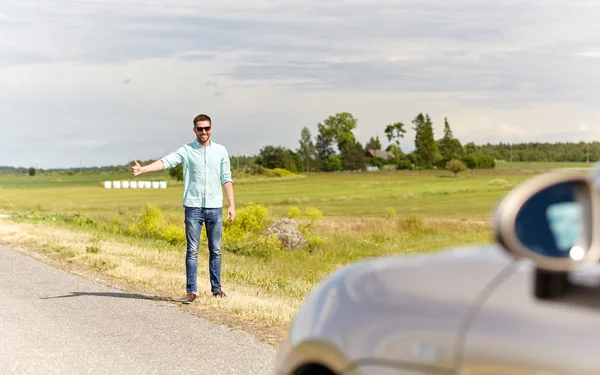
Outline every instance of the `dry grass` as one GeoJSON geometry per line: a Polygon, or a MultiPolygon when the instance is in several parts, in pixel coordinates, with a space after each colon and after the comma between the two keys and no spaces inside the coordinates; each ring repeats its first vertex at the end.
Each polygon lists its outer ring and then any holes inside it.
{"type": "MultiPolygon", "coordinates": [[[[349,263],[374,256],[432,251],[443,247],[466,242],[482,242],[489,228],[487,222],[444,219],[423,219],[417,216],[402,218],[391,216],[386,218],[331,218],[313,223],[312,231],[325,239],[327,246],[313,253],[295,252],[264,260],[225,254],[223,269],[224,286],[229,298],[215,299],[207,292],[200,292],[198,302],[191,305],[176,305],[186,310],[249,332],[268,343],[275,344],[282,338],[291,319],[304,298],[316,284],[334,270],[349,263]]],[[[184,250],[170,250],[146,244],[139,246],[100,237],[92,232],[42,223],[18,223],[0,219],[0,242],[20,246],[33,255],[54,266],[89,277],[120,289],[152,298],[175,302],[185,294],[185,273],[184,250]]],[[[208,279],[208,269],[200,262],[198,277],[200,283],[208,279]]]]}
{"type": "Polygon", "coordinates": [[[325,232],[342,236],[364,236],[365,234],[376,235],[392,235],[410,230],[411,225],[418,225],[426,227],[434,227],[439,230],[457,230],[467,231],[475,226],[479,226],[491,229],[489,221],[479,220],[465,220],[428,218],[424,219],[414,216],[410,217],[403,219],[399,219],[395,217],[383,218],[374,217],[360,218],[329,218],[326,220],[315,223],[316,229],[325,232]]]}
{"type": "MultiPolygon", "coordinates": [[[[489,241],[489,224],[479,219],[480,215],[464,215],[468,220],[435,216],[423,217],[420,212],[412,213],[406,206],[399,215],[392,207],[382,206],[383,215],[372,217],[361,215],[327,216],[321,220],[307,214],[298,219],[306,228],[306,233],[315,245],[306,250],[293,252],[277,251],[265,257],[255,253],[237,254],[225,249],[222,269],[223,284],[229,298],[215,299],[207,292],[200,292],[198,303],[183,305],[175,302],[185,293],[185,246],[167,246],[164,241],[140,240],[95,229],[85,223],[89,221],[97,224],[111,221],[110,217],[87,217],[71,223],[54,219],[49,214],[44,221],[30,220],[0,220],[0,242],[19,246],[34,256],[57,267],[89,277],[120,289],[155,299],[171,301],[184,310],[246,331],[271,344],[277,343],[282,337],[298,307],[315,286],[337,268],[372,257],[437,251],[446,247],[489,241]]],[[[208,284],[208,264],[200,260],[198,275],[201,290],[208,284]]],[[[455,196],[441,195],[446,199],[456,200],[455,196]]],[[[360,212],[360,207],[354,207],[353,211],[360,212]]]]}
{"type": "MultiPolygon", "coordinates": [[[[101,251],[95,254],[86,252],[86,247],[94,242],[94,235],[82,232],[76,232],[47,225],[22,223],[14,223],[0,219],[0,243],[18,246],[20,250],[51,265],[79,275],[90,277],[105,284],[150,298],[175,302],[185,294],[185,273],[183,253],[166,252],[133,246],[108,240],[102,241],[100,245],[101,251]]],[[[258,288],[228,283],[228,298],[216,299],[209,293],[199,293],[198,302],[181,308],[208,318],[215,322],[225,324],[253,333],[266,342],[274,344],[280,340],[287,325],[299,303],[297,299],[271,295],[258,288]]],[[[208,279],[208,271],[199,266],[199,279],[204,278],[208,279]]]]}

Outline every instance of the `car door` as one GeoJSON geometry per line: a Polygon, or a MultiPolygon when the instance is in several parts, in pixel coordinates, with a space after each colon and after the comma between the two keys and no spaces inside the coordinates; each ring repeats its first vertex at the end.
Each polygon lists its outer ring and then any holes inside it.
{"type": "Polygon", "coordinates": [[[600,362],[598,358],[600,347],[600,266],[574,272],[569,277],[576,285],[565,296],[552,300],[539,300],[534,295],[534,268],[530,261],[521,261],[513,272],[489,297],[469,326],[458,374],[531,375],[549,374],[558,375],[574,374],[583,375],[600,374],[600,362]]]}

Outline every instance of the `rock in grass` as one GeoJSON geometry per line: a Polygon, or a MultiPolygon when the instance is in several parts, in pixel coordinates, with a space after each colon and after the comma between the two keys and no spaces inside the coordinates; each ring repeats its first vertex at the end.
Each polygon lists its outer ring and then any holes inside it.
{"type": "Polygon", "coordinates": [[[297,250],[307,245],[307,242],[303,235],[300,231],[297,222],[289,218],[285,218],[278,221],[262,232],[262,235],[267,235],[271,233],[274,233],[282,243],[284,248],[290,250],[297,250]]]}

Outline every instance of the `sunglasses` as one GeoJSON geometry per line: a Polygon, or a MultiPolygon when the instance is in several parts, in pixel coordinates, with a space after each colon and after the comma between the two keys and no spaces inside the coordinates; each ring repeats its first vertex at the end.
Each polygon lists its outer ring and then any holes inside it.
{"type": "Polygon", "coordinates": [[[195,130],[198,132],[202,132],[203,130],[207,132],[211,129],[211,126],[207,126],[209,127],[195,127],[195,130]]]}

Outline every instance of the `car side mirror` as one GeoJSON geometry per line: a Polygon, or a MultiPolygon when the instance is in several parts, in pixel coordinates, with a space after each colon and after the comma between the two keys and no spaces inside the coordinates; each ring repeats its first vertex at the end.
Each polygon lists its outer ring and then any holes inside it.
{"type": "Polygon", "coordinates": [[[515,257],[531,259],[539,270],[566,272],[582,266],[596,263],[600,259],[598,236],[594,229],[600,209],[597,197],[590,177],[584,174],[559,171],[538,176],[520,185],[510,192],[499,204],[494,215],[494,229],[497,241],[515,257]]]}

